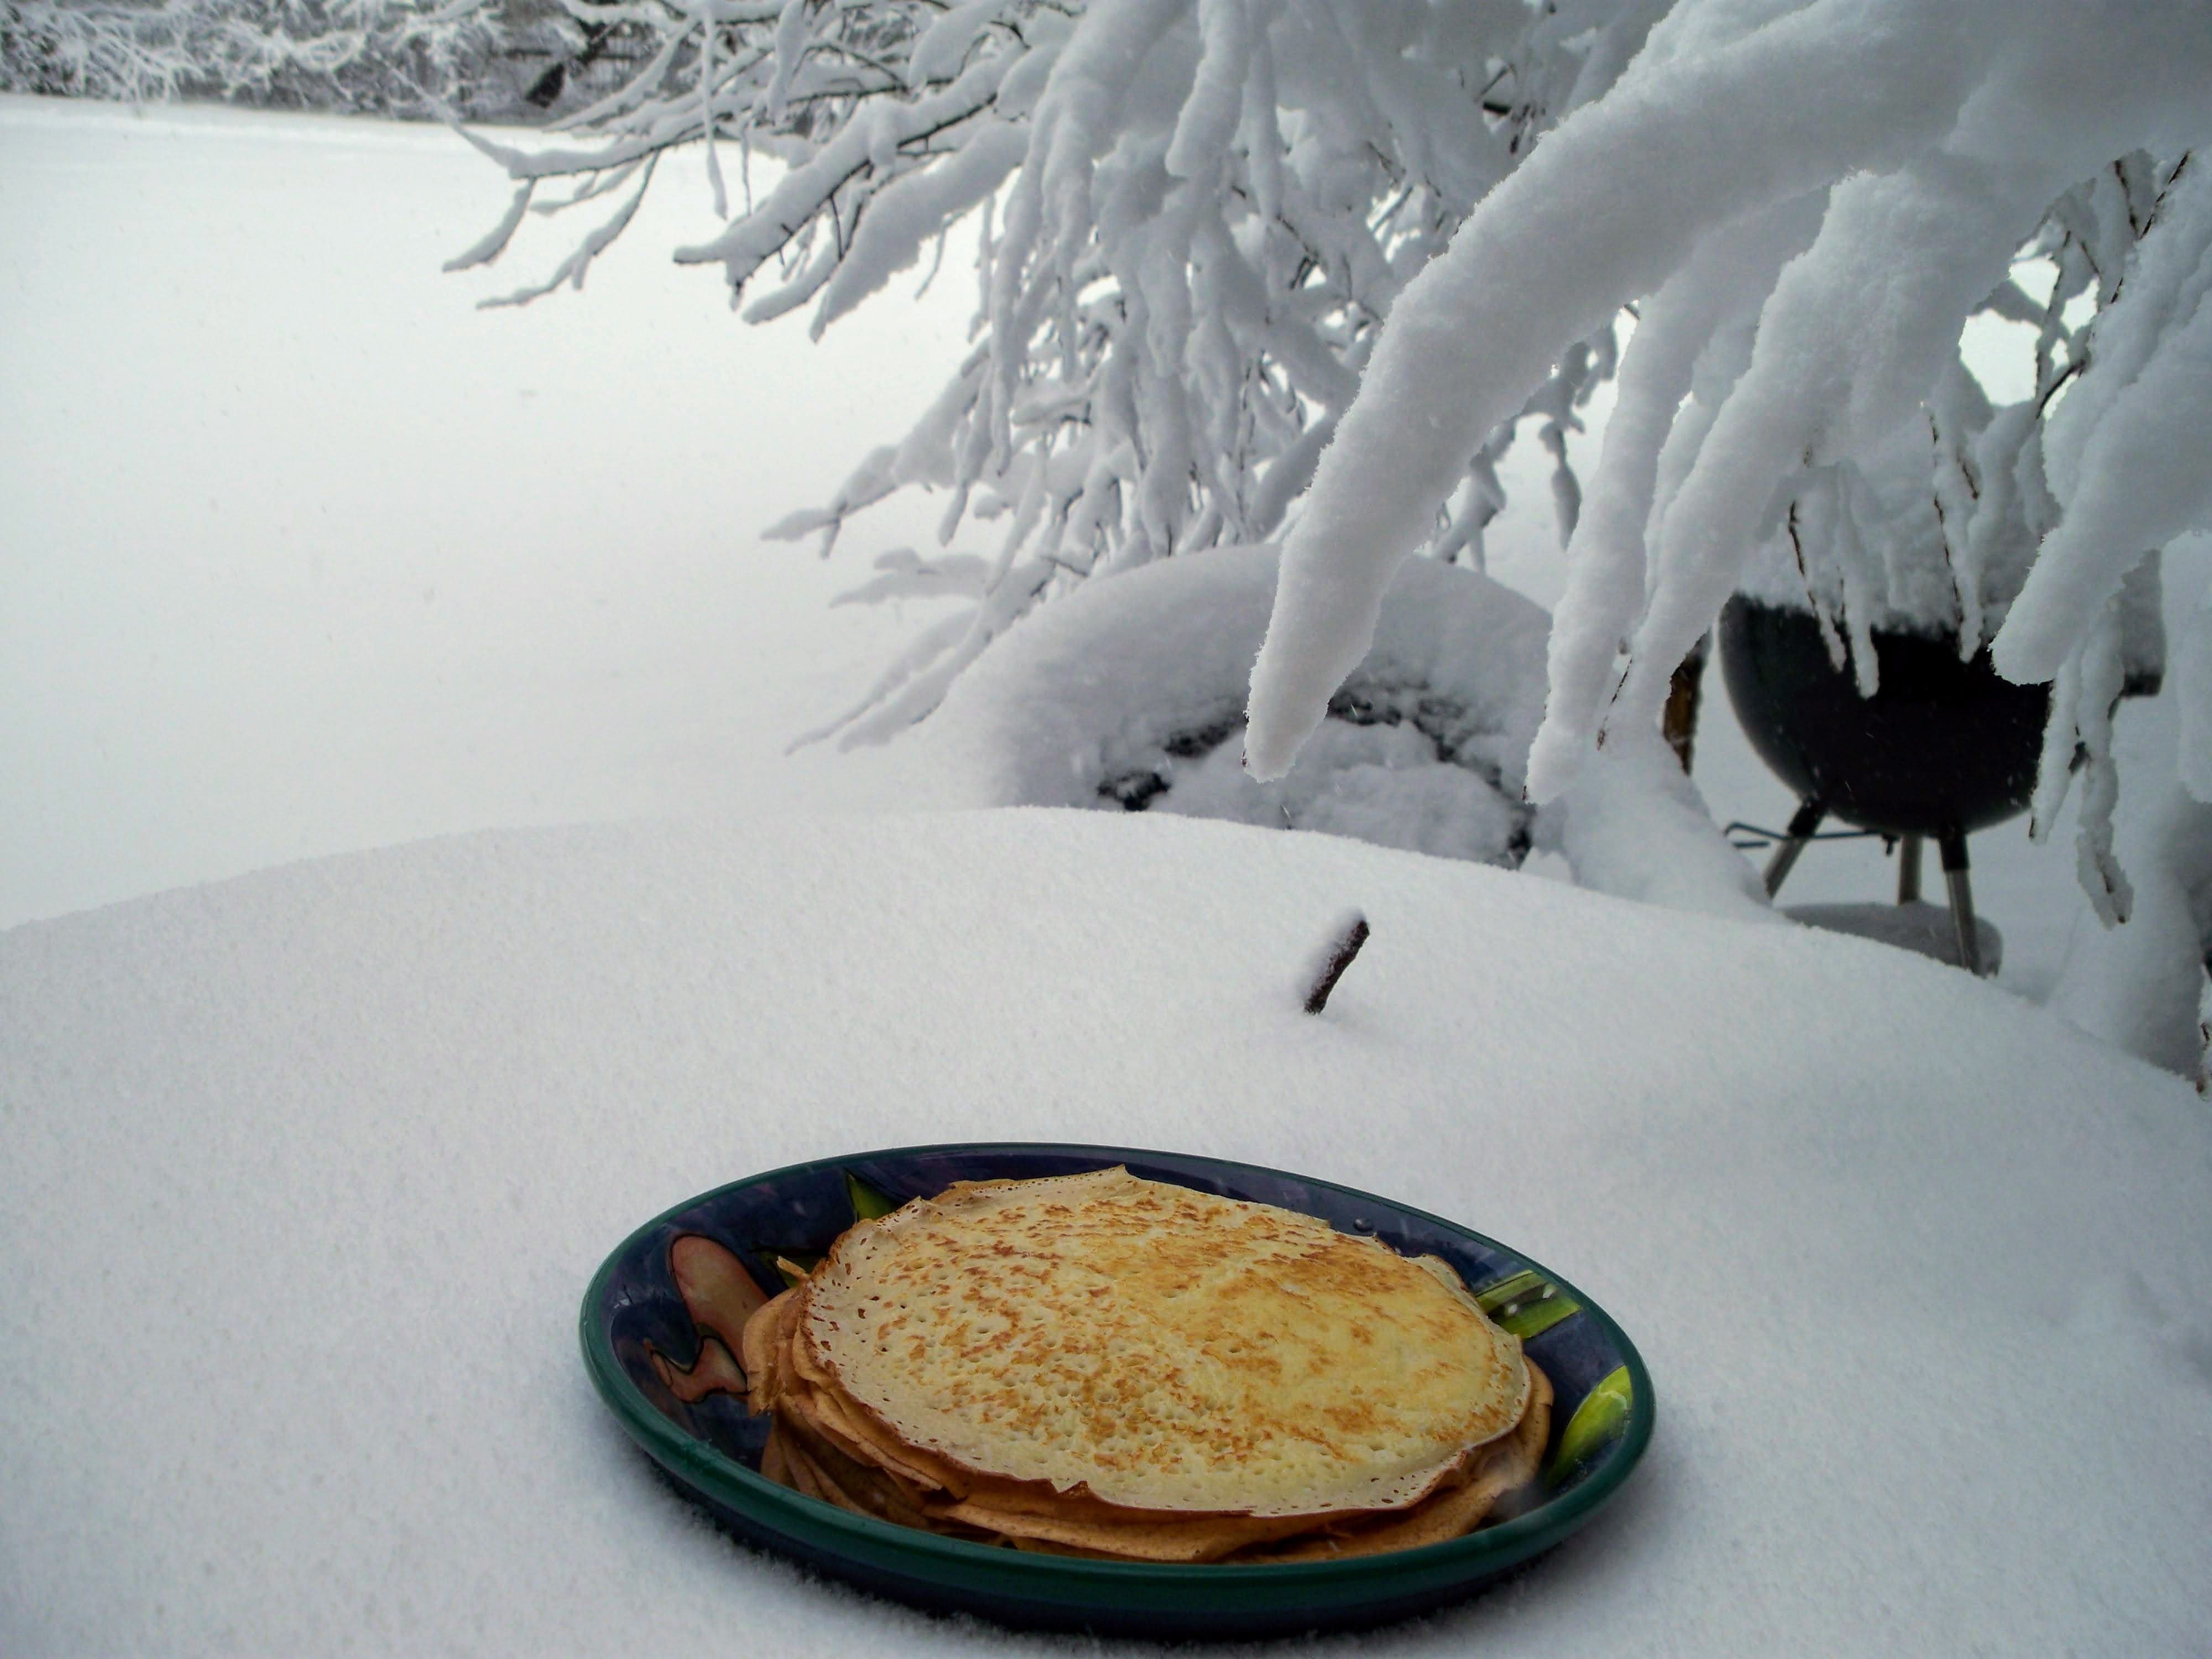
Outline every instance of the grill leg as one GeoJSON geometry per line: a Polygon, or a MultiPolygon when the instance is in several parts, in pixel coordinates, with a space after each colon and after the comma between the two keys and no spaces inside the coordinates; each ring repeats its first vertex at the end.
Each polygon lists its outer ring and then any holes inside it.
{"type": "Polygon", "coordinates": [[[1960,964],[1978,977],[1983,972],[1969,877],[1966,843],[1963,832],[1947,832],[1939,838],[1941,857],[1956,936],[1960,964]]]}
{"type": "Polygon", "coordinates": [[[1917,902],[1921,897],[1921,879],[1923,837],[1918,834],[1905,834],[1899,840],[1897,902],[1901,905],[1917,902]]]}
{"type": "Polygon", "coordinates": [[[1764,885],[1769,898],[1774,896],[1825,817],[1826,808],[1818,799],[1808,799],[1800,805],[1764,873],[1764,885]]]}

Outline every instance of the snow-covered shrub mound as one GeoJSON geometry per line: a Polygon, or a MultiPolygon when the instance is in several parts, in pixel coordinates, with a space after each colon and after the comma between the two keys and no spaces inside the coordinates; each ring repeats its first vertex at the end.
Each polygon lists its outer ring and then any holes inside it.
{"type": "Polygon", "coordinates": [[[931,724],[977,803],[1146,810],[1334,833],[1390,847],[1507,866],[1518,864],[1529,842],[1529,810],[1522,800],[1527,752],[1543,709],[1547,613],[1484,575],[1428,559],[1408,561],[1387,595],[1373,649],[1332,701],[1324,726],[1285,778],[1261,785],[1241,769],[1245,686],[1274,599],[1277,550],[1261,545],[1192,554],[1085,586],[1000,639],[952,689],[931,724]]]}

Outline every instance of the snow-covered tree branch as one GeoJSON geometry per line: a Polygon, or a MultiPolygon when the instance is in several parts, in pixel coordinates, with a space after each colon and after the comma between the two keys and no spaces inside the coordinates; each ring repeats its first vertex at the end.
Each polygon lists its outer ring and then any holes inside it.
{"type": "Polygon", "coordinates": [[[1262,776],[1283,768],[1364,644],[1382,582],[1421,541],[1463,455],[1598,319],[1650,296],[1623,367],[1623,396],[1570,551],[1569,593],[1554,623],[1551,706],[1530,766],[1534,793],[1562,790],[1592,744],[1655,724],[1671,674],[1763,552],[1788,543],[1806,603],[1848,623],[1864,686],[1872,690],[1868,629],[1891,618],[1956,633],[1966,654],[1991,637],[1999,669],[2023,683],[2057,679],[2042,823],[2064,788],[2079,738],[2101,764],[2110,726],[2082,681],[2114,654],[2121,586],[2150,551],[2211,518],[2212,334],[2212,188],[2193,152],[2212,137],[2212,15],[2195,5],[1813,3],[1674,7],[1613,88],[1569,118],[1483,204],[1394,314],[1290,541],[1274,625],[1255,673],[1249,758],[1262,776]],[[2037,391],[2023,404],[1992,410],[1959,359],[1961,331],[1985,309],[2039,327],[2037,391]],[[2034,301],[2008,274],[2022,254],[2056,264],[2048,298],[2034,301]],[[2069,329],[2069,302],[2088,295],[2094,314],[2069,329]]]}
{"type": "MultiPolygon", "coordinates": [[[[933,628],[831,731],[879,738],[927,714],[952,678],[1042,597],[1170,555],[1288,534],[1275,620],[1253,677],[1249,763],[1279,775],[1367,644],[1391,571],[1417,549],[1480,565],[1503,446],[1528,416],[1553,453],[1568,579],[1551,647],[1549,711],[1528,773],[1537,799],[1565,791],[1596,745],[1655,726],[1672,677],[1738,586],[1784,591],[1872,691],[1877,629],[1942,633],[2022,681],[2056,681],[2039,828],[2080,771],[2086,783],[2084,878],[2108,915],[2125,914],[2125,881],[2111,858],[2110,702],[2129,576],[2172,536],[2210,520],[2212,167],[2212,12],[2148,0],[632,0],[619,15],[656,42],[645,70],[566,123],[571,140],[537,148],[477,140],[519,182],[507,218],[461,262],[496,258],[529,205],[558,210],[642,185],[666,150],[701,145],[727,227],[677,258],[716,265],[756,322],[809,307],[817,331],[979,221],[977,344],[917,427],[865,456],[833,499],[776,527],[830,546],[849,518],[902,488],[944,489],[943,539],[981,520],[997,544],[902,572],[896,591],[969,591],[974,609],[933,628]],[[1962,360],[1962,331],[1986,313],[2033,330],[2033,393],[1997,408],[1962,360]],[[1577,407],[1611,374],[1623,314],[1638,317],[1601,458],[1585,489],[1565,459],[1577,407]]],[[[621,208],[522,300],[582,274],[629,217],[621,208]]]]}
{"type": "MultiPolygon", "coordinates": [[[[939,260],[951,226],[981,215],[979,345],[915,430],[865,457],[835,498],[777,526],[829,547],[851,516],[904,487],[945,489],[945,539],[974,520],[1000,526],[975,608],[963,625],[936,627],[844,723],[848,737],[882,737],[929,712],[952,677],[1041,595],[1176,553],[1279,534],[1353,398],[1384,318],[1475,204],[1517,166],[1559,115],[1610,85],[1662,7],[1602,0],[1537,10],[1513,0],[1456,6],[1416,0],[1129,0],[1086,5],[1012,0],[657,3],[629,9],[656,19],[661,43],[650,71],[567,124],[588,142],[562,148],[485,145],[526,190],[544,179],[604,180],[678,144],[702,145],[729,226],[677,258],[717,264],[756,322],[809,306],[817,332],[916,263],[939,260]],[[743,177],[756,154],[777,164],[773,179],[731,200],[732,153],[743,177]]],[[[1559,508],[1570,525],[1579,493],[1565,457],[1577,410],[1613,366],[1613,318],[1599,316],[1457,459],[1450,501],[1432,504],[1424,531],[1443,555],[1480,565],[1483,529],[1502,501],[1494,468],[1524,404],[1558,459],[1559,508]]]]}

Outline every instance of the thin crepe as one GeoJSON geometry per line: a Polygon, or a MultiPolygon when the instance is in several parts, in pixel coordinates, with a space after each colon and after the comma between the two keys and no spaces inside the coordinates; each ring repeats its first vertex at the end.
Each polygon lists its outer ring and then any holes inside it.
{"type": "Polygon", "coordinates": [[[1407,1259],[1294,1213],[1141,1181],[1120,1170],[1039,1182],[968,1184],[848,1231],[811,1278],[758,1310],[739,1342],[753,1407],[776,1416],[763,1473],[840,1507],[902,1524],[1050,1552],[1160,1562],[1310,1559],[1412,1547],[1469,1531],[1534,1474],[1549,1431],[1551,1386],[1440,1261],[1407,1259]]]}

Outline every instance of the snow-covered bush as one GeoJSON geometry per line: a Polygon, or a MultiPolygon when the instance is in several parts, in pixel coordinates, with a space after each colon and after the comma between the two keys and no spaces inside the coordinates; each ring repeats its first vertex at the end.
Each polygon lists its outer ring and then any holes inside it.
{"type": "Polygon", "coordinates": [[[1264,546],[1209,550],[1085,586],[1013,631],[956,683],[930,723],[931,757],[962,805],[1034,805],[1165,812],[1318,831],[1443,856],[1516,866],[1530,847],[1533,814],[1523,799],[1525,756],[1542,710],[1546,615],[1539,606],[1478,573],[1431,561],[1412,561],[1397,573],[1371,650],[1333,700],[1329,717],[1285,778],[1262,785],[1240,768],[1246,681],[1274,599],[1278,552],[1264,546]]]}

